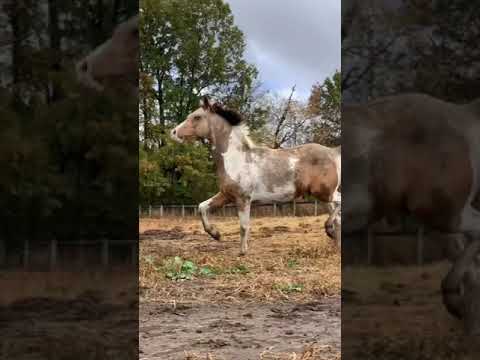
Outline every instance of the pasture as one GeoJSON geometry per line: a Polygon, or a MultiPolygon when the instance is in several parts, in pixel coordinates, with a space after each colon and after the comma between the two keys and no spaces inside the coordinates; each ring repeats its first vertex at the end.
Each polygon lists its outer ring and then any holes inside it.
{"type": "Polygon", "coordinates": [[[225,237],[219,242],[212,239],[204,232],[199,218],[176,218],[140,219],[140,247],[139,270],[140,294],[140,357],[144,359],[229,359],[241,360],[246,359],[340,359],[340,252],[325,234],[323,225],[326,215],[316,217],[265,217],[252,219],[250,250],[246,256],[239,256],[239,224],[237,218],[212,217],[212,223],[216,224],[225,237]]]}

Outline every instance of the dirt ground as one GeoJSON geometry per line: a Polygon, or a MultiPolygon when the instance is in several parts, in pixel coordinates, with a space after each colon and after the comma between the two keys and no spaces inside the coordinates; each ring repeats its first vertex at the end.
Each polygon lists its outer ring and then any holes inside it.
{"type": "Polygon", "coordinates": [[[41,273],[17,271],[8,271],[0,273],[0,328],[2,334],[0,338],[0,359],[23,359],[28,360],[83,359],[132,360],[138,358],[138,335],[137,331],[138,313],[137,280],[132,277],[133,271],[123,272],[119,271],[108,273],[103,271],[78,273],[54,272],[41,273]]]}
{"type": "Polygon", "coordinates": [[[424,266],[409,266],[380,268],[355,266],[343,268],[342,277],[342,355],[347,359],[446,359],[471,360],[480,358],[480,353],[475,344],[480,345],[479,339],[467,338],[464,334],[461,323],[448,314],[442,302],[440,283],[450,267],[448,261],[424,266]]]}
{"type": "Polygon", "coordinates": [[[340,359],[340,253],[323,231],[324,216],[299,218],[261,218],[253,220],[249,254],[243,257],[239,256],[239,225],[237,219],[213,219],[224,236],[221,242],[212,240],[203,232],[199,219],[178,220],[172,219],[142,220],[140,226],[141,239],[140,250],[140,359],[208,359],[212,360],[283,359],[340,359]]]}

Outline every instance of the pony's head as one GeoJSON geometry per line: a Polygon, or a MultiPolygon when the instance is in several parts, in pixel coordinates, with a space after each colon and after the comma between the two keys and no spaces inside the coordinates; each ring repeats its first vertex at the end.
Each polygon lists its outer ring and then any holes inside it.
{"type": "Polygon", "coordinates": [[[126,81],[128,86],[138,87],[138,67],[139,45],[139,35],[138,16],[135,16],[125,22],[117,26],[111,38],[99,46],[84,58],[77,63],[76,68],[77,76],[80,82],[90,87],[101,91],[108,85],[123,84],[124,87],[126,81]]]}
{"type": "Polygon", "coordinates": [[[207,97],[204,97],[201,102],[200,107],[190,114],[189,114],[185,120],[171,131],[171,136],[176,142],[192,141],[212,138],[212,132],[216,129],[226,124],[231,127],[239,125],[242,121],[241,115],[235,111],[227,109],[217,103],[211,103],[207,97]]]}

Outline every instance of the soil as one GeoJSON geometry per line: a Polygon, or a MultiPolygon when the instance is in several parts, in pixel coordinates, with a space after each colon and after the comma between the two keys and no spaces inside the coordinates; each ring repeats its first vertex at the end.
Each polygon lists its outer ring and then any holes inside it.
{"type": "Polygon", "coordinates": [[[186,351],[205,354],[210,353],[215,354],[215,359],[238,360],[248,360],[259,359],[259,355],[266,351],[283,352],[301,352],[308,345],[314,343],[329,349],[325,359],[334,357],[340,350],[340,297],[334,297],[303,304],[287,303],[271,305],[255,303],[238,305],[220,304],[182,306],[176,307],[154,303],[144,303],[140,305],[140,359],[176,360],[185,358],[186,351]]]}
{"type": "Polygon", "coordinates": [[[440,282],[451,265],[445,262],[423,266],[386,267],[382,268],[352,267],[344,268],[342,276],[342,338],[342,356],[347,359],[370,359],[374,358],[394,360],[407,359],[437,359],[470,360],[480,359],[480,338],[466,337],[461,322],[451,316],[445,309],[441,298],[440,282]]]}
{"type": "Polygon", "coordinates": [[[248,255],[239,257],[239,226],[237,218],[211,218],[222,234],[222,241],[214,241],[205,233],[198,218],[141,219],[139,231],[141,235],[139,276],[140,280],[140,359],[173,360],[331,360],[340,358],[340,253],[326,234],[323,225],[326,216],[313,217],[278,217],[253,219],[248,255]],[[216,271],[212,276],[191,275],[188,279],[174,281],[166,275],[181,269],[170,265],[175,258],[188,260],[198,268],[207,267],[216,271]]]}
{"type": "Polygon", "coordinates": [[[45,298],[35,298],[20,300],[9,305],[0,307],[0,326],[2,333],[0,340],[0,359],[24,359],[28,360],[55,359],[86,359],[127,360],[137,359],[138,347],[137,336],[138,304],[134,299],[130,304],[120,305],[115,305],[104,303],[94,294],[86,294],[71,300],[57,300],[45,298]]]}

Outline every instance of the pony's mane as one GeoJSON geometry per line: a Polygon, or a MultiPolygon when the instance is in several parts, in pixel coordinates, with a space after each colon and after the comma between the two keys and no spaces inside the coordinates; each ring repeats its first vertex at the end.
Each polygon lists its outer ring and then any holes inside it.
{"type": "Polygon", "coordinates": [[[250,130],[247,125],[246,123],[242,123],[239,127],[239,129],[243,135],[244,144],[246,145],[248,149],[251,149],[256,146],[250,137],[250,130]]]}
{"type": "Polygon", "coordinates": [[[217,103],[214,103],[211,107],[211,111],[225,119],[231,126],[237,126],[243,123],[244,120],[241,114],[234,110],[224,108],[223,106],[217,103]]]}
{"type": "Polygon", "coordinates": [[[216,114],[223,118],[224,120],[232,126],[232,131],[236,133],[240,136],[242,143],[249,149],[256,147],[256,146],[249,136],[249,130],[248,126],[244,120],[243,116],[239,112],[230,109],[224,108],[221,104],[217,103],[210,104],[207,97],[204,97],[203,103],[203,107],[216,114]]]}

